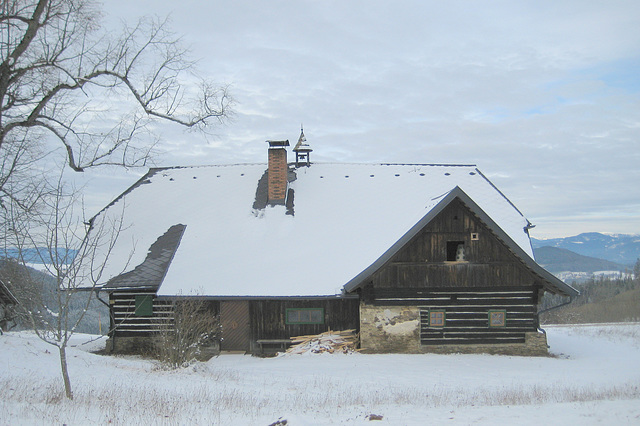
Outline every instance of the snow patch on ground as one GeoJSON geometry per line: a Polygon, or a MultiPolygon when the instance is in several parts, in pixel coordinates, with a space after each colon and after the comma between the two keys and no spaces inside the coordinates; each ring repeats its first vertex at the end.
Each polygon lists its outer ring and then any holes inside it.
{"type": "Polygon", "coordinates": [[[239,355],[225,355],[179,370],[164,370],[154,361],[137,357],[101,356],[89,352],[104,347],[104,339],[81,344],[94,336],[76,335],[68,352],[70,373],[75,395],[74,401],[64,400],[60,376],[57,349],[41,341],[30,332],[10,332],[0,337],[0,424],[227,424],[268,425],[285,418],[289,425],[372,424],[368,419],[371,414],[383,416],[379,424],[414,425],[441,423],[458,424],[634,424],[640,423],[640,324],[629,324],[546,327],[552,356],[547,358],[479,355],[363,355],[288,356],[265,359],[239,355]]]}

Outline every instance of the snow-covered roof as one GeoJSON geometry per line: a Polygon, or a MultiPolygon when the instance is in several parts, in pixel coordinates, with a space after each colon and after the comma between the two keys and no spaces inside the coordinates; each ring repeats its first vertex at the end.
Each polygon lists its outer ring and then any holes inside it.
{"type": "Polygon", "coordinates": [[[355,277],[375,263],[448,195],[455,190],[465,194],[498,226],[519,254],[534,264],[532,247],[525,228],[529,223],[511,202],[473,165],[342,164],[313,163],[310,167],[295,168],[295,179],[289,184],[293,192],[293,205],[255,208],[259,196],[258,183],[265,173],[266,164],[251,164],[153,169],[135,185],[98,214],[93,221],[114,220],[123,214],[123,227],[107,265],[105,277],[121,275],[123,265],[130,265],[124,272],[130,272],[143,263],[153,243],[158,254],[166,239],[174,252],[159,263],[170,267],[156,271],[162,283],[157,294],[169,296],[193,294],[224,297],[240,296],[269,297],[329,295],[340,294],[347,283],[353,286],[355,277]],[[181,224],[181,237],[175,250],[175,232],[168,232],[181,224]]]}

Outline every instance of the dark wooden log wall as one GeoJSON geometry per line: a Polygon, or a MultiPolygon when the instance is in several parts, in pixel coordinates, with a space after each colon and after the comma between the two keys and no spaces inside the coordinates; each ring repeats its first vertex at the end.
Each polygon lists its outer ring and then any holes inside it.
{"type": "Polygon", "coordinates": [[[420,306],[420,337],[422,345],[447,344],[510,343],[524,343],[525,332],[535,332],[538,327],[536,313],[537,287],[527,286],[513,286],[515,287],[431,288],[422,290],[402,289],[395,291],[391,289],[373,289],[370,297],[373,305],[383,305],[420,306]],[[430,310],[445,311],[445,327],[430,327],[428,316],[430,310]],[[506,322],[504,327],[490,327],[489,322],[489,311],[506,311],[506,322]]]}
{"type": "MultiPolygon", "coordinates": [[[[330,330],[359,329],[359,299],[351,299],[297,299],[253,300],[249,301],[251,336],[252,342],[261,339],[287,339],[295,336],[321,333],[330,330]],[[324,324],[286,324],[286,312],[287,308],[323,308],[325,316],[324,324]]],[[[113,291],[109,297],[115,336],[142,336],[158,330],[158,326],[173,316],[172,301],[153,299],[153,316],[135,316],[135,296],[140,295],[154,295],[153,291],[135,290],[113,291]]],[[[211,308],[215,313],[219,313],[221,301],[210,301],[211,308]]]]}
{"type": "Polygon", "coordinates": [[[158,325],[173,317],[172,305],[170,301],[161,301],[155,298],[155,292],[142,290],[126,290],[124,291],[115,291],[109,294],[109,300],[111,311],[111,319],[112,323],[111,327],[116,336],[121,335],[133,336],[140,335],[145,335],[158,329],[158,325]],[[149,316],[135,316],[135,297],[139,295],[150,295],[154,297],[153,302],[153,315],[149,316]]]}
{"type": "Polygon", "coordinates": [[[260,339],[286,339],[296,336],[318,334],[330,330],[359,329],[359,299],[280,299],[278,300],[257,300],[251,301],[250,306],[252,338],[254,341],[260,339]],[[324,308],[325,318],[324,324],[286,324],[286,308],[324,308]]]}
{"type": "Polygon", "coordinates": [[[540,279],[531,271],[513,254],[505,244],[501,241],[459,200],[454,200],[383,267],[372,276],[373,287],[407,288],[452,286],[459,287],[483,287],[525,285],[535,285],[540,279]],[[447,241],[463,241],[465,246],[465,262],[447,262],[447,241]],[[477,240],[470,239],[473,232],[479,236],[477,240]]]}

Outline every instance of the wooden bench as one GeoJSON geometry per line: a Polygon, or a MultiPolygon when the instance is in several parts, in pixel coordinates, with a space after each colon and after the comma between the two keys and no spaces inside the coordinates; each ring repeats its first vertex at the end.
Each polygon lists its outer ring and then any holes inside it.
{"type": "Polygon", "coordinates": [[[256,341],[260,348],[260,354],[264,354],[265,346],[269,347],[274,346],[278,349],[282,350],[282,351],[286,350],[288,346],[292,343],[290,339],[260,339],[256,341]]]}

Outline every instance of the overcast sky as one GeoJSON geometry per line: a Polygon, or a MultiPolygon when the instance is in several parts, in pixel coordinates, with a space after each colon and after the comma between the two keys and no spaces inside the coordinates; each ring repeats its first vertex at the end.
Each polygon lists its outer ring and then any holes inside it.
{"type": "MultiPolygon", "coordinates": [[[[266,139],[298,139],[301,123],[313,151],[311,160],[327,162],[390,162],[475,164],[536,226],[531,235],[538,238],[569,236],[584,232],[640,233],[640,1],[467,1],[314,1],[111,0],[105,2],[105,23],[123,19],[132,22],[143,14],[170,16],[172,29],[181,34],[202,74],[229,85],[237,103],[234,121],[218,129],[212,139],[171,127],[165,130],[158,165],[177,165],[266,162],[266,139]]],[[[87,202],[103,205],[137,179],[135,173],[115,175],[111,172],[91,174],[97,192],[87,202]]]]}

